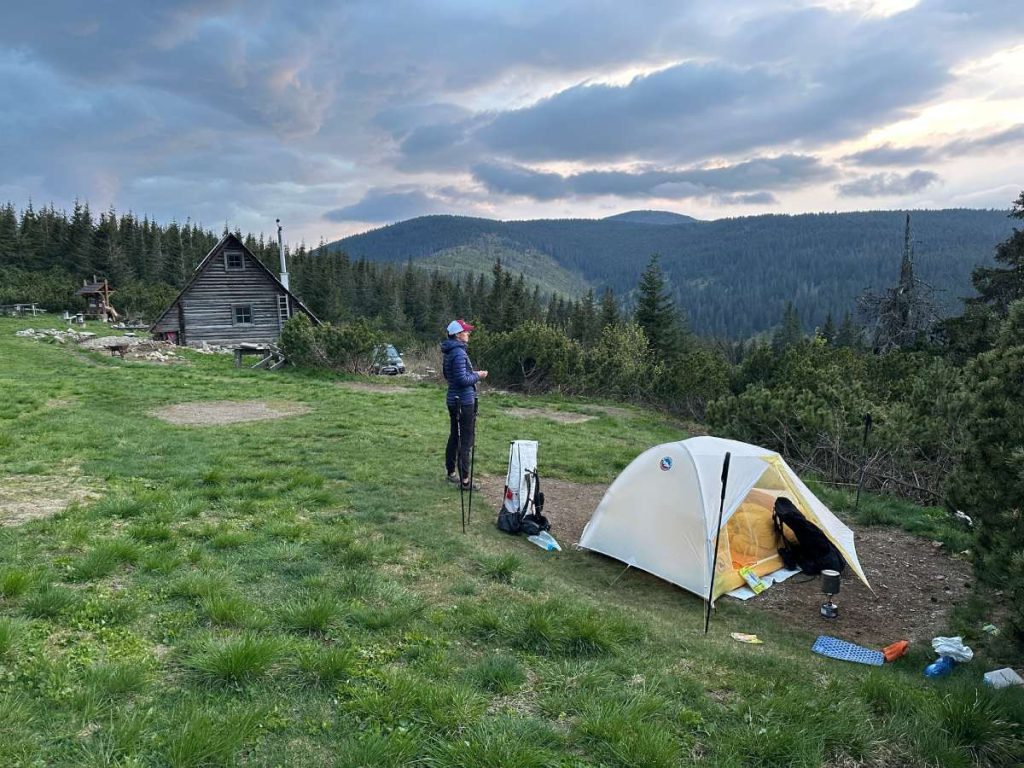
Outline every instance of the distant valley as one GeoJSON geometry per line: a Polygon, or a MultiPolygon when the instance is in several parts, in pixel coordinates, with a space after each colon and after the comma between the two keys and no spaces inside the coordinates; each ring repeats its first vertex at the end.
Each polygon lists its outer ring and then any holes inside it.
{"type": "MultiPolygon", "coordinates": [[[[894,283],[898,277],[906,212],[894,211],[792,215],[772,215],[705,221],[664,211],[634,211],[599,220],[563,220],[503,221],[455,216],[423,216],[331,243],[327,248],[344,250],[350,257],[385,262],[409,262],[450,274],[489,273],[496,258],[546,293],[555,292],[576,298],[590,289],[612,288],[626,303],[651,255],[657,253],[678,302],[696,333],[737,339],[768,330],[779,321],[786,301],[793,301],[807,330],[821,325],[830,312],[838,323],[846,311],[854,311],[857,297],[866,289],[878,290],[894,283]]],[[[916,274],[940,290],[945,312],[958,311],[961,297],[971,294],[970,273],[977,264],[991,264],[995,245],[1013,233],[1006,211],[952,209],[911,212],[916,274]]]]}

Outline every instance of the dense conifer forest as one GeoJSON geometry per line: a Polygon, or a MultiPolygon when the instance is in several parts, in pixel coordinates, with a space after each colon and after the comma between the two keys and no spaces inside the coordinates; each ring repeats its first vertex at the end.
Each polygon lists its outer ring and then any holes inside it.
{"type": "MultiPolygon", "coordinates": [[[[506,222],[451,216],[425,216],[344,239],[327,247],[342,249],[352,257],[392,263],[427,258],[455,250],[479,252],[478,269],[487,270],[491,261],[485,255],[495,240],[511,251],[540,252],[599,291],[606,286],[628,300],[649,256],[658,254],[673,297],[696,333],[737,340],[771,329],[779,320],[787,302],[792,302],[810,327],[821,326],[828,315],[839,316],[854,309],[857,297],[865,290],[882,288],[898,276],[905,211],[855,213],[773,215],[706,221],[656,217],[657,212],[642,212],[600,220],[547,220],[506,222]]],[[[918,274],[938,290],[941,313],[956,313],[961,297],[970,294],[970,273],[977,264],[990,263],[994,246],[1012,232],[1005,211],[959,210],[911,212],[918,274]]]]}

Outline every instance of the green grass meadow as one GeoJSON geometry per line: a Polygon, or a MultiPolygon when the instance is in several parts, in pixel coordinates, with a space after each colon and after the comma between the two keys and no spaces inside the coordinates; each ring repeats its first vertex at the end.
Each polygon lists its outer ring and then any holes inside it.
{"type": "MultiPolygon", "coordinates": [[[[705,637],[700,599],[654,579],[632,577],[613,561],[570,549],[556,556],[494,529],[495,499],[477,498],[469,532],[461,534],[458,491],[444,481],[442,454],[448,426],[441,391],[431,385],[378,393],[341,387],[334,378],[307,372],[235,370],[231,357],[184,352],[188,365],[154,365],[13,336],[18,327],[51,327],[60,320],[47,318],[0,321],[0,485],[29,503],[78,489],[84,497],[47,516],[0,528],[0,766],[651,766],[929,766],[1020,765],[1024,695],[980,687],[976,668],[933,683],[921,677],[922,654],[876,669],[824,659],[809,652],[813,637],[724,599],[705,637]],[[254,400],[306,405],[310,412],[282,419],[217,426],[174,426],[150,414],[177,402],[254,400]],[[766,644],[752,647],[730,640],[729,631],[758,632],[766,644]]],[[[490,394],[480,409],[476,458],[478,472],[503,475],[510,437],[538,438],[545,475],[578,482],[609,482],[645,447],[686,436],[655,414],[626,410],[574,425],[502,415],[501,405],[526,405],[526,398],[490,394]]],[[[549,398],[547,408],[575,409],[582,405],[549,398]]]]}

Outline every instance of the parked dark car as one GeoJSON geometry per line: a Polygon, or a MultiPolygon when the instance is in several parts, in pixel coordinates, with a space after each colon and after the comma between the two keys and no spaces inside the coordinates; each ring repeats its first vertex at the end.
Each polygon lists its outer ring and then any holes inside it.
{"type": "Polygon", "coordinates": [[[393,375],[404,374],[406,370],[404,362],[397,349],[392,344],[386,344],[376,348],[374,352],[374,358],[371,370],[373,373],[383,375],[393,375]]]}

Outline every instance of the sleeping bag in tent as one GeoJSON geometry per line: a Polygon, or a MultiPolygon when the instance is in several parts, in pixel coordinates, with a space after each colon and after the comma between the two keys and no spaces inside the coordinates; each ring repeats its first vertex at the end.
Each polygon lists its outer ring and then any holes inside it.
{"type": "Polygon", "coordinates": [[[578,545],[605,554],[711,600],[745,583],[738,569],[748,567],[759,577],[784,567],[779,551],[783,543],[771,518],[778,498],[786,498],[817,528],[864,584],[870,587],[857,558],[853,533],[809,490],[778,453],[755,445],[708,436],[654,446],[636,458],[612,483],[585,528],[578,545]],[[722,465],[726,452],[732,453],[720,529],[718,528],[722,465]],[[716,540],[719,552],[713,578],[711,573],[716,540]]]}

